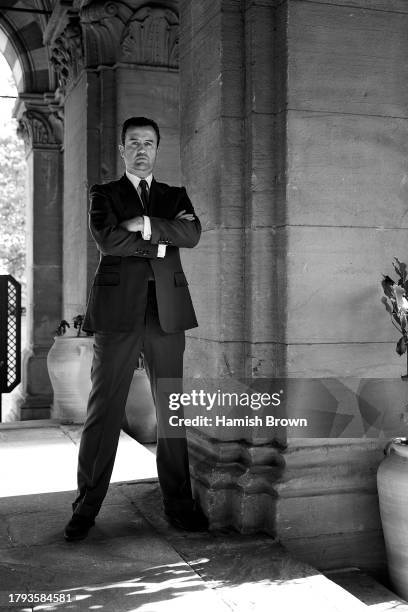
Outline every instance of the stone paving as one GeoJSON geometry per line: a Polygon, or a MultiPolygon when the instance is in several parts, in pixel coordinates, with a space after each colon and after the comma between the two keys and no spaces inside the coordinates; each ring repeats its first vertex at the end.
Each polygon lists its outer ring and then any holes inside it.
{"type": "Polygon", "coordinates": [[[386,590],[375,598],[375,584],[368,576],[369,585],[355,575],[330,579],[312,567],[293,558],[273,539],[265,535],[243,536],[231,531],[190,534],[169,527],[162,514],[159,489],[155,477],[154,454],[122,435],[116,469],[116,483],[112,484],[95,526],[85,541],[74,543],[66,543],[61,532],[69,517],[74,485],[72,466],[66,464],[75,459],[80,432],[78,426],[64,427],[48,424],[41,427],[0,429],[0,610],[19,610],[25,612],[36,610],[56,610],[120,612],[135,610],[143,612],[203,611],[222,612],[232,611],[244,612],[274,609],[284,612],[296,610],[319,612],[350,612],[366,609],[384,612],[391,609],[406,612],[408,607],[386,590]],[[66,599],[53,604],[9,603],[12,594],[42,594],[55,594],[66,599]],[[353,582],[360,585],[355,591],[359,598],[349,593],[353,582]]]}

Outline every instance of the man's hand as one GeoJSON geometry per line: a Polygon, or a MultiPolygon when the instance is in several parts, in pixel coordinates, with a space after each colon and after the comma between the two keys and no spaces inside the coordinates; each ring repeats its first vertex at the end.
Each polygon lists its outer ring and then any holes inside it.
{"type": "Polygon", "coordinates": [[[144,220],[142,216],[138,216],[124,221],[120,223],[120,226],[131,232],[136,232],[138,231],[143,232],[144,228],[144,220]]]}
{"type": "Polygon", "coordinates": [[[186,212],[185,210],[181,210],[175,217],[175,220],[185,220],[194,221],[196,215],[187,213],[186,212]]]}

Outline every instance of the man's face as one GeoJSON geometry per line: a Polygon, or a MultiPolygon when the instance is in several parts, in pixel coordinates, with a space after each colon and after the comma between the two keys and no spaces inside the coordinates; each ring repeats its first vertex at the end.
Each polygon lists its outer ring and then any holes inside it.
{"type": "Polygon", "coordinates": [[[125,145],[119,145],[119,149],[121,156],[124,160],[127,171],[140,177],[147,177],[152,171],[155,163],[157,152],[157,136],[155,131],[151,126],[133,127],[132,126],[127,129],[125,136],[125,145]]]}

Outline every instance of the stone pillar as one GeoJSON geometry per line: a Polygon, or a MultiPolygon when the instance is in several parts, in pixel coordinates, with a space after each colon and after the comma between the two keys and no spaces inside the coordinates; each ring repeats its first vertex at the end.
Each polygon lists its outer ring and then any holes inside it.
{"type": "MultiPolygon", "coordinates": [[[[381,303],[380,279],[383,273],[393,274],[391,263],[394,256],[407,261],[407,173],[406,146],[408,125],[405,99],[406,93],[408,8],[398,0],[372,2],[354,0],[352,9],[347,2],[312,3],[289,0],[277,7],[277,22],[286,42],[285,83],[287,107],[283,108],[286,158],[285,170],[286,296],[287,372],[292,377],[346,378],[355,377],[362,380],[359,390],[363,401],[370,395],[369,407],[378,412],[377,424],[394,412],[397,429],[393,435],[407,435],[399,416],[407,400],[408,392],[399,378],[406,366],[395,352],[396,334],[381,303]]],[[[278,533],[287,546],[313,556],[322,565],[374,565],[384,561],[375,477],[385,441],[378,438],[370,440],[290,440],[284,477],[276,487],[278,533]]]]}
{"type": "Polygon", "coordinates": [[[46,360],[48,351],[53,341],[54,332],[61,318],[62,258],[62,206],[62,159],[61,148],[62,122],[55,109],[52,96],[20,94],[16,115],[19,122],[19,132],[25,143],[27,166],[27,307],[28,345],[23,354],[22,392],[16,401],[16,417],[21,420],[30,419],[49,418],[52,401],[52,390],[48,375],[46,360]]]}
{"type": "MultiPolygon", "coordinates": [[[[84,313],[86,303],[91,264],[89,263],[87,212],[88,208],[88,183],[98,181],[101,176],[99,146],[92,146],[93,155],[89,155],[89,143],[95,144],[93,136],[100,121],[100,102],[99,89],[93,74],[89,75],[86,68],[82,26],[78,14],[58,5],[54,11],[55,18],[50,20],[45,36],[58,82],[58,94],[64,109],[64,130],[63,227],[63,285],[62,289],[63,303],[62,307],[63,317],[71,324],[74,316],[84,313]]],[[[95,265],[96,254],[92,254],[92,264],[95,265]]]]}
{"type": "MultiPolygon", "coordinates": [[[[281,376],[285,371],[285,234],[281,227],[280,212],[284,205],[284,152],[276,110],[283,97],[276,94],[279,37],[275,31],[274,2],[248,2],[244,9],[240,1],[218,0],[198,3],[181,2],[180,72],[181,110],[181,151],[184,179],[202,222],[204,231],[199,247],[192,252],[186,262],[200,327],[189,334],[190,359],[185,374],[194,377],[227,378],[281,376]]],[[[274,484],[282,473],[284,462],[282,455],[284,440],[278,440],[272,429],[267,439],[248,429],[243,442],[240,432],[220,428],[210,433],[203,428],[191,432],[190,448],[195,489],[215,528],[230,523],[244,533],[262,529],[276,534],[274,484]]]]}
{"type": "MultiPolygon", "coordinates": [[[[380,300],[381,272],[392,274],[391,261],[394,255],[405,261],[406,221],[405,91],[407,11],[400,1],[370,3],[356,0],[351,10],[347,3],[249,0],[244,3],[232,0],[193,3],[180,1],[181,36],[180,41],[181,137],[182,171],[204,226],[202,242],[189,258],[192,290],[201,326],[190,333],[189,375],[311,378],[340,377],[399,377],[404,366],[394,351],[394,334],[380,300]]],[[[282,452],[272,437],[262,445],[250,433],[244,442],[224,433],[211,437],[196,429],[191,436],[194,484],[214,525],[233,524],[242,531],[266,530],[306,557],[309,550],[323,567],[338,563],[378,566],[384,558],[374,474],[382,455],[383,440],[375,439],[288,439],[286,452],[282,452]]]]}
{"type": "Polygon", "coordinates": [[[182,167],[183,176],[200,214],[204,230],[198,253],[193,254],[190,274],[200,327],[190,334],[190,346],[195,358],[188,373],[194,376],[203,373],[209,376],[279,376],[285,372],[285,233],[281,226],[284,212],[285,176],[282,126],[277,122],[277,111],[284,98],[276,68],[279,62],[280,34],[276,32],[274,2],[247,2],[243,11],[241,1],[226,0],[198,6],[181,1],[181,36],[180,43],[182,167]]]}
{"type": "Polygon", "coordinates": [[[173,10],[159,5],[139,8],[137,3],[110,2],[95,0],[82,4],[83,8],[76,12],[59,3],[45,35],[58,78],[59,92],[64,104],[64,184],[63,316],[69,321],[76,315],[84,312],[88,294],[98,259],[98,252],[88,230],[89,187],[95,183],[118,179],[124,170],[118,149],[121,123],[130,115],[147,115],[155,119],[161,128],[162,136],[156,174],[157,178],[177,184],[179,180],[178,85],[177,61],[178,19],[173,10]]]}
{"type": "Polygon", "coordinates": [[[208,376],[239,375],[246,373],[247,365],[245,294],[242,290],[245,273],[246,226],[247,222],[245,207],[245,155],[243,147],[244,129],[244,55],[243,36],[244,26],[239,2],[217,0],[213,2],[192,3],[180,1],[180,79],[181,153],[183,180],[202,222],[203,232],[199,248],[189,254],[185,262],[200,327],[189,334],[189,349],[193,359],[189,361],[185,374],[193,376],[204,374],[208,376]]]}

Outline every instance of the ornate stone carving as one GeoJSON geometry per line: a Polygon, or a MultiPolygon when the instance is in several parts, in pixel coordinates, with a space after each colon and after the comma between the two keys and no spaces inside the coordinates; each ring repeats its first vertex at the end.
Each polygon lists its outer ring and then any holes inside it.
{"type": "Polygon", "coordinates": [[[55,40],[51,48],[51,62],[56,72],[60,91],[65,94],[67,86],[76,79],[84,65],[84,59],[81,27],[78,19],[72,19],[60,35],[55,40]]]}
{"type": "Polygon", "coordinates": [[[91,22],[97,22],[101,21],[106,18],[113,17],[117,16],[120,11],[122,2],[118,2],[102,0],[93,0],[93,2],[83,3],[81,15],[84,20],[91,22]]]}
{"type": "Polygon", "coordinates": [[[58,145],[52,126],[45,115],[37,111],[27,110],[20,116],[18,123],[17,133],[24,141],[27,152],[32,148],[49,148],[58,145]]]}
{"type": "Polygon", "coordinates": [[[178,68],[178,16],[169,9],[153,7],[143,7],[134,13],[123,33],[121,42],[122,54],[122,61],[143,65],[156,66],[162,66],[170,68],[178,68]]]}
{"type": "Polygon", "coordinates": [[[93,0],[81,3],[80,17],[84,35],[84,42],[86,58],[86,63],[88,67],[95,67],[102,64],[112,66],[118,61],[118,54],[120,50],[119,42],[125,25],[131,16],[133,11],[128,5],[121,1],[93,0]]]}

